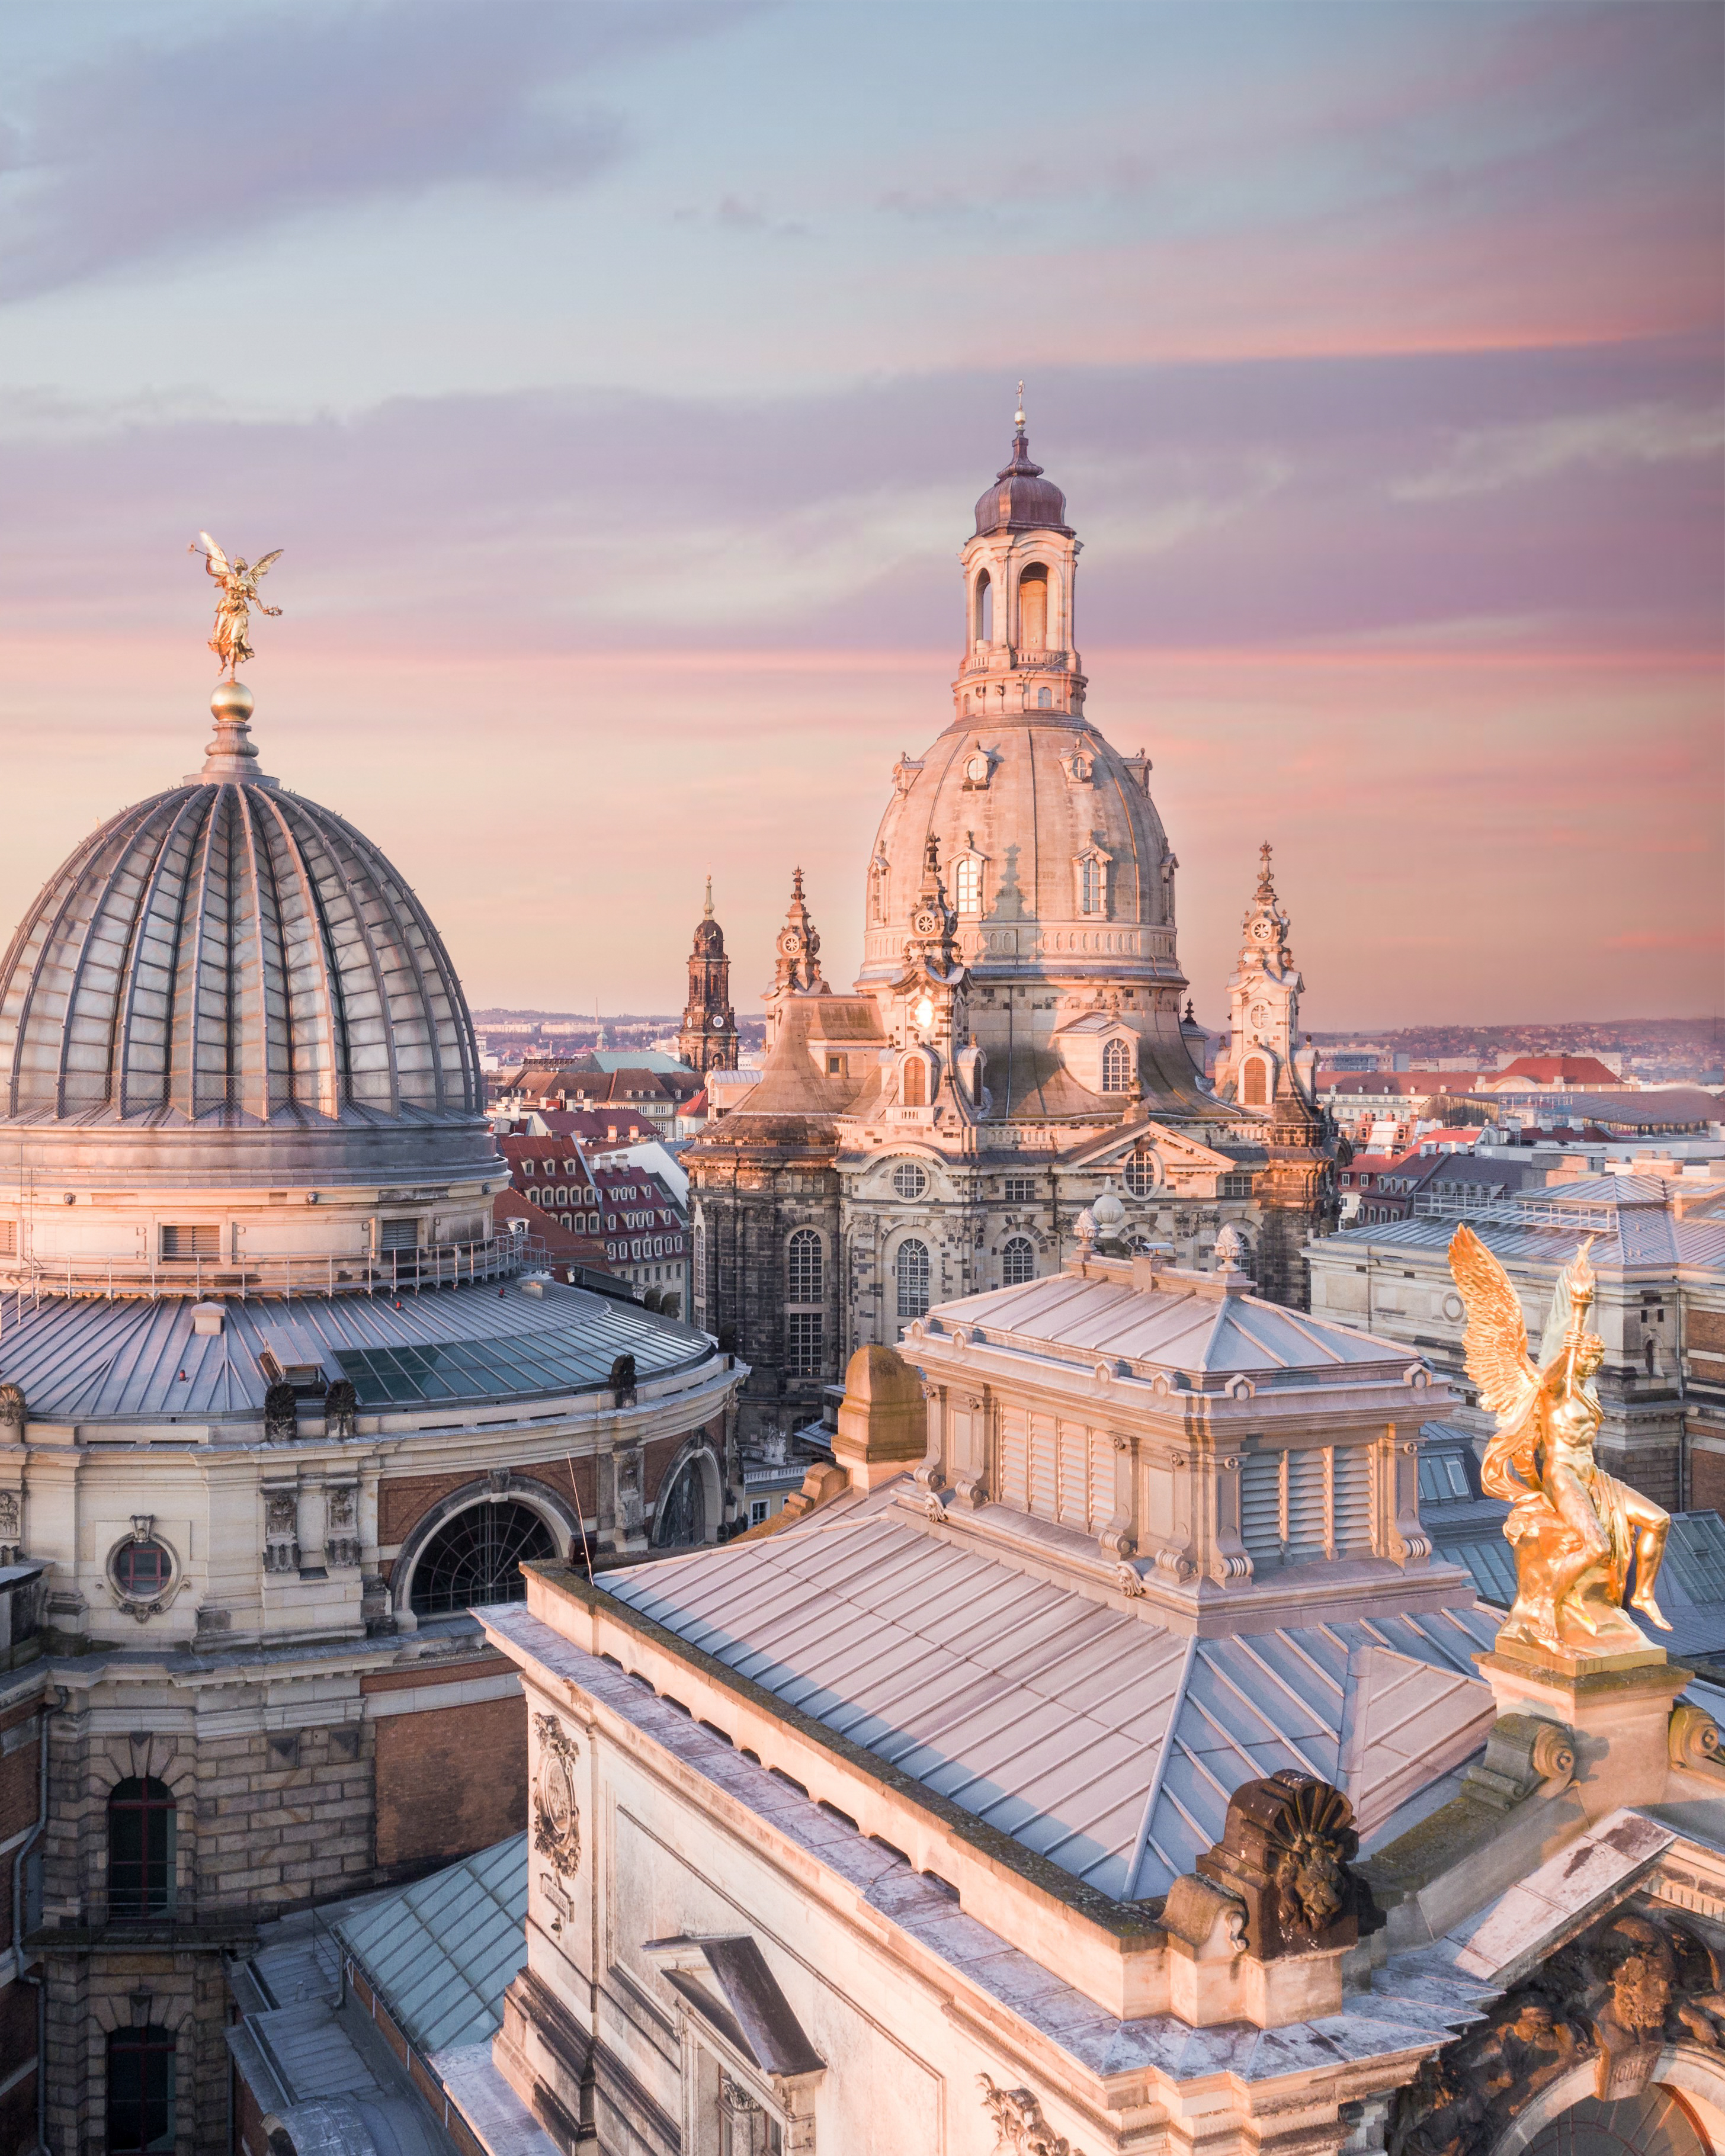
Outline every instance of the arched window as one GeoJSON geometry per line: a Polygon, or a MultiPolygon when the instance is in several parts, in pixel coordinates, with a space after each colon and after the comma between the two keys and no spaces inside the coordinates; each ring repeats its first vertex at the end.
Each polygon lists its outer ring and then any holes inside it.
{"type": "Polygon", "coordinates": [[[705,1542],[706,1521],[706,1486],[700,1460],[691,1459],[680,1468],[660,1508],[652,1538],[655,1547],[685,1546],[705,1542]]]}
{"type": "Polygon", "coordinates": [[[1081,865],[1081,911],[1085,915],[1101,914],[1105,909],[1106,887],[1106,865],[1098,856],[1091,855],[1085,857],[1081,865]]]}
{"type": "Polygon", "coordinates": [[[1105,1044],[1102,1060],[1102,1089],[1105,1093],[1121,1092],[1129,1090],[1131,1081],[1131,1052],[1129,1045],[1124,1040],[1114,1040],[1105,1044]]]}
{"type": "Polygon", "coordinates": [[[991,579],[986,569],[981,573],[975,588],[973,636],[985,643],[993,639],[993,590],[991,579]]]}
{"type": "Polygon", "coordinates": [[[107,2087],[106,2148],[110,2156],[146,2156],[146,2152],[172,2150],[176,2138],[176,2040],[172,2032],[161,2026],[124,2026],[115,2030],[107,2039],[107,2087]]]}
{"type": "Polygon", "coordinates": [[[1037,696],[1037,708],[1045,710],[1052,707],[1052,691],[1045,686],[1039,690],[1037,696]]]}
{"type": "Polygon", "coordinates": [[[168,1913],[173,1909],[175,1897],[177,1806],[172,1790],[151,1777],[130,1777],[115,1784],[108,1799],[109,1900],[115,1917],[137,1918],[168,1913]]]}
{"type": "Polygon", "coordinates": [[[902,1106],[922,1108],[928,1104],[927,1065],[921,1056],[913,1055],[906,1058],[901,1068],[901,1098],[902,1106]]]}
{"type": "Polygon", "coordinates": [[[1262,1058],[1254,1056],[1246,1062],[1242,1073],[1241,1099],[1244,1105],[1258,1106],[1267,1105],[1267,1067],[1262,1058]]]}
{"type": "Polygon", "coordinates": [[[1046,567],[1034,563],[1025,569],[1019,581],[1019,642],[1021,648],[1040,649],[1046,644],[1049,615],[1049,583],[1046,567]]]}
{"type": "Polygon", "coordinates": [[[930,1255],[927,1246],[919,1240],[909,1239],[900,1245],[896,1255],[897,1316],[906,1320],[923,1316],[929,1307],[931,1268],[930,1255]]]}
{"type": "Polygon", "coordinates": [[[1009,1237],[1002,1249],[1002,1276],[1004,1286],[1009,1286],[1025,1283],[1035,1279],[1035,1247],[1029,1238],[1021,1235],[1009,1237]]]}
{"type": "Polygon", "coordinates": [[[410,1604],[416,1615],[447,1615],[477,1604],[525,1600],[526,1583],[518,1568],[522,1561],[556,1558],[556,1540],[539,1512],[521,1503],[480,1502],[462,1510],[434,1532],[421,1554],[413,1573],[410,1604]]]}
{"type": "Polygon", "coordinates": [[[955,910],[961,915],[977,915],[982,911],[982,863],[974,855],[963,855],[956,861],[954,874],[955,910]]]}
{"type": "Polygon", "coordinates": [[[795,1230],[788,1239],[786,1253],[786,1299],[792,1303],[819,1302],[824,1297],[822,1240],[817,1229],[805,1227],[795,1230]]]}

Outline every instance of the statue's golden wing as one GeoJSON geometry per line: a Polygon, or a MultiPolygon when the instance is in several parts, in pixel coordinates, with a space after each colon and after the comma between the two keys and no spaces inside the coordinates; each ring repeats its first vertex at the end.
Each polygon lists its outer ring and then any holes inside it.
{"type": "Polygon", "coordinates": [[[1520,1301],[1501,1263],[1465,1224],[1458,1227],[1448,1250],[1451,1272],[1468,1314],[1464,1344],[1466,1370],[1478,1388],[1479,1405],[1504,1419],[1522,1416],[1539,1379],[1528,1356],[1526,1323],[1520,1301]]]}
{"type": "Polygon", "coordinates": [[[280,557],[285,549],[276,549],[266,555],[253,565],[252,573],[254,578],[264,574],[275,561],[280,557]]]}
{"type": "Polygon", "coordinates": [[[211,566],[218,573],[224,576],[231,572],[231,566],[226,555],[207,531],[199,531],[198,540],[209,561],[211,566]]]}

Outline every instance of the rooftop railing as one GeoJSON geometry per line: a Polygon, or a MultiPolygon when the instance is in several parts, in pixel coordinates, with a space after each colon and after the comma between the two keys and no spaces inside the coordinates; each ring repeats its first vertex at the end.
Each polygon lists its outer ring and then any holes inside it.
{"type": "Polygon", "coordinates": [[[551,1269],[546,1243],[529,1235],[506,1235],[478,1240],[359,1254],[316,1252],[173,1256],[81,1253],[59,1256],[0,1256],[0,1292],[34,1296],[228,1298],[390,1295],[494,1281],[551,1269]]]}

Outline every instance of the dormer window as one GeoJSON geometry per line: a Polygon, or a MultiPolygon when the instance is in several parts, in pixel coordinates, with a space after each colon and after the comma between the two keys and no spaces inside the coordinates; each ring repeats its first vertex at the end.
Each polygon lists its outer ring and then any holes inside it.
{"type": "Polygon", "coordinates": [[[1081,916],[1105,916],[1108,911],[1108,870],[1111,857],[1098,845],[1092,844],[1075,861],[1077,910],[1081,916]]]}
{"type": "Polygon", "coordinates": [[[982,911],[982,862],[978,855],[967,855],[959,857],[954,865],[954,889],[956,909],[960,915],[979,915],[982,911]]]}
{"type": "Polygon", "coordinates": [[[1102,1090],[1105,1094],[1128,1091],[1132,1079],[1132,1056],[1130,1045],[1125,1040],[1115,1039],[1105,1043],[1102,1056],[1102,1090]]]}

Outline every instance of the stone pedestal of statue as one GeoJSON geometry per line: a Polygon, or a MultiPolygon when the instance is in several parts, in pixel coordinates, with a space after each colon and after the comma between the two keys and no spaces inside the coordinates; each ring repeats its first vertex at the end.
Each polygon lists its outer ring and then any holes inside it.
{"type": "Polygon", "coordinates": [[[1563,1725],[1573,1732],[1576,1760],[1574,1786],[1590,1823],[1622,1806],[1658,1803],[1665,1797],[1671,1764],[1669,1731],[1673,1703],[1693,1673],[1669,1663],[1664,1648],[1650,1645],[1636,1650],[1593,1656],[1547,1654],[1501,1637],[1493,1650],[1473,1658],[1493,1691],[1500,1716],[1528,1715],[1563,1725]]]}

